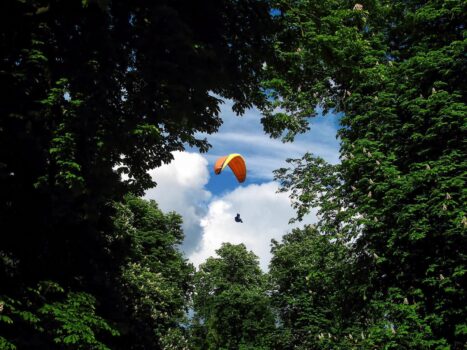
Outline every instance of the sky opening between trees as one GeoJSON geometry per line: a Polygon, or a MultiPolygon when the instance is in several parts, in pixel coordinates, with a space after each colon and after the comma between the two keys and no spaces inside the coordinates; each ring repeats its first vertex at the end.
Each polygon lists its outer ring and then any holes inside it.
{"type": "Polygon", "coordinates": [[[0,226],[0,349],[210,349],[214,350],[321,349],[465,349],[467,345],[466,132],[466,2],[460,0],[396,1],[292,0],[133,1],[105,0],[7,0],[0,3],[0,226]],[[307,151],[284,156],[288,164],[273,171],[279,193],[288,197],[295,216],[280,238],[263,244],[272,250],[268,272],[261,270],[258,257],[243,244],[225,243],[196,269],[179,249],[189,228],[179,213],[162,211],[157,202],[140,198],[155,185],[150,173],[184,150],[207,152],[211,146],[205,135],[215,134],[223,124],[221,109],[224,100],[238,116],[257,109],[265,134],[288,145],[307,137],[312,119],[322,114],[338,114],[339,162],[307,151]]]}

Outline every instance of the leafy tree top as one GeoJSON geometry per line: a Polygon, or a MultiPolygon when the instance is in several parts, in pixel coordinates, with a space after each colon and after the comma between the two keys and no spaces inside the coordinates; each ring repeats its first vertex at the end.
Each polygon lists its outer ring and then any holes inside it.
{"type": "MultiPolygon", "coordinates": [[[[219,107],[222,98],[233,99],[233,109],[238,113],[255,104],[261,105],[264,99],[259,90],[259,73],[268,55],[270,24],[267,1],[239,1],[170,2],[162,1],[59,1],[51,2],[10,0],[2,3],[1,20],[2,44],[2,112],[5,117],[2,122],[2,149],[19,147],[5,134],[14,131],[17,137],[34,144],[35,148],[29,149],[23,143],[24,152],[34,152],[39,166],[34,168],[37,184],[60,183],[67,186],[77,186],[102,167],[101,172],[110,172],[109,168],[120,165],[119,172],[128,174],[135,191],[139,191],[153,184],[146,171],[172,159],[171,151],[184,149],[187,144],[206,151],[209,146],[206,140],[198,137],[197,133],[213,133],[220,126],[219,107]]],[[[1,161],[6,164],[8,173],[21,171],[20,166],[6,154],[1,153],[1,161]]]]}

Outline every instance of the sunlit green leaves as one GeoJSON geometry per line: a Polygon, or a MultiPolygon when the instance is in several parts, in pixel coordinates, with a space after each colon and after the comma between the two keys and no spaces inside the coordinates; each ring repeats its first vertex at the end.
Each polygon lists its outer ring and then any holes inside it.
{"type": "Polygon", "coordinates": [[[118,279],[121,307],[128,319],[124,328],[132,330],[131,341],[136,345],[150,343],[160,347],[168,346],[176,341],[183,341],[185,332],[181,326],[187,306],[188,296],[191,291],[193,267],[186,262],[182,254],[176,247],[183,239],[180,215],[173,213],[163,214],[154,201],[149,202],[133,196],[127,196],[124,202],[115,204],[116,214],[113,219],[116,230],[113,244],[117,247],[124,242],[128,242],[130,249],[126,263],[121,269],[118,279]]]}
{"type": "Polygon", "coordinates": [[[225,243],[216,251],[220,258],[209,257],[201,266],[195,277],[193,304],[195,314],[192,323],[192,340],[194,349],[267,349],[273,335],[274,321],[266,291],[266,280],[259,267],[258,258],[243,245],[236,245],[225,243]]]}
{"type": "Polygon", "coordinates": [[[41,281],[36,286],[27,288],[21,298],[15,299],[5,296],[0,303],[2,307],[0,314],[0,322],[6,323],[8,327],[2,327],[3,331],[13,328],[18,329],[28,329],[30,333],[29,339],[0,339],[0,349],[11,349],[28,347],[30,339],[40,339],[43,344],[48,344],[52,347],[56,344],[65,349],[109,349],[99,340],[104,332],[112,336],[119,336],[118,331],[112,327],[101,317],[96,314],[96,299],[88,293],[82,292],[67,292],[57,283],[50,281],[41,281]]]}
{"type": "Polygon", "coordinates": [[[54,343],[61,344],[64,348],[91,349],[96,349],[102,350],[110,349],[96,338],[96,333],[101,332],[107,332],[114,336],[119,335],[119,332],[113,328],[102,318],[95,314],[95,307],[96,301],[94,297],[86,293],[73,293],[68,294],[65,300],[61,302],[55,302],[50,304],[46,304],[38,310],[38,313],[51,321],[50,328],[45,330],[52,335],[54,343]]]}
{"type": "Polygon", "coordinates": [[[336,239],[343,235],[355,248],[357,274],[366,275],[359,285],[367,290],[368,305],[360,311],[373,310],[375,319],[367,325],[376,339],[367,342],[360,339],[359,348],[378,346],[389,348],[444,348],[461,346],[467,339],[454,331],[466,316],[465,301],[461,286],[465,284],[465,277],[452,278],[453,271],[464,271],[467,259],[465,235],[466,190],[465,133],[466,120],[465,83],[459,77],[465,75],[465,15],[465,3],[461,1],[396,2],[380,1],[361,4],[364,9],[353,15],[346,2],[281,1],[276,4],[284,13],[276,18],[283,31],[278,36],[276,66],[269,65],[267,72],[277,87],[276,94],[271,93],[266,130],[276,137],[299,115],[299,111],[313,109],[320,104],[344,113],[341,122],[341,164],[328,171],[317,159],[306,155],[300,160],[290,161],[291,168],[278,170],[275,177],[282,182],[282,190],[290,192],[299,219],[308,214],[313,207],[318,208],[320,216],[318,226],[323,234],[335,233],[336,239]],[[393,299],[395,290],[409,300],[416,299],[416,306],[395,306],[392,321],[382,311],[393,299]],[[394,332],[388,332],[388,322],[394,325],[394,332]]]}

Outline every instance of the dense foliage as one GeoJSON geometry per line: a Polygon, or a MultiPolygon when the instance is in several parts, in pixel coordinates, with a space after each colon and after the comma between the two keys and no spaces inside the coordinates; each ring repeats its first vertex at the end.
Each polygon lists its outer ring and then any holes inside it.
{"type": "Polygon", "coordinates": [[[188,299],[192,288],[193,267],[187,262],[178,248],[184,237],[181,228],[181,217],[174,213],[163,214],[158,208],[154,201],[148,202],[130,195],[124,202],[116,205],[117,209],[114,219],[116,226],[115,240],[124,241],[130,246],[130,251],[115,282],[114,292],[116,297],[108,314],[117,324],[122,336],[115,340],[119,347],[134,348],[147,348],[149,343],[154,348],[161,348],[169,331],[173,332],[181,330],[180,325],[184,321],[188,299]]]}
{"type": "Polygon", "coordinates": [[[183,239],[181,228],[181,218],[173,213],[163,214],[154,202],[148,202],[129,195],[124,202],[115,204],[114,234],[107,236],[113,254],[121,249],[129,249],[127,256],[119,267],[119,273],[108,281],[113,285],[101,290],[93,290],[93,296],[88,292],[65,291],[63,287],[52,281],[41,281],[33,288],[28,288],[14,297],[2,295],[1,303],[0,328],[3,332],[1,340],[5,348],[53,348],[106,349],[110,348],[145,349],[150,343],[152,348],[161,348],[169,334],[177,332],[183,333],[180,327],[185,318],[187,300],[191,290],[193,267],[186,262],[178,248],[183,239]]]}
{"type": "Polygon", "coordinates": [[[269,303],[269,299],[266,293],[267,287],[265,276],[260,270],[258,258],[242,244],[236,246],[226,242],[216,251],[218,258],[210,257],[202,264],[195,276],[194,293],[194,305],[193,334],[192,341],[195,349],[223,350],[250,349],[267,349],[269,339],[274,329],[274,318],[269,303]]]}
{"type": "Polygon", "coordinates": [[[467,345],[467,225],[466,86],[467,3],[462,0],[371,0],[358,3],[345,0],[208,0],[197,2],[154,0],[7,0],[0,3],[0,219],[2,226],[0,250],[0,349],[262,349],[464,349],[467,345]],[[340,114],[341,163],[333,165],[310,153],[289,161],[291,167],[275,171],[282,191],[290,193],[297,223],[317,207],[319,223],[286,233],[281,242],[272,241],[272,259],[268,275],[260,270],[257,257],[242,245],[225,244],[195,272],[178,248],[183,239],[181,219],[176,213],[162,213],[156,204],[137,197],[154,184],[147,171],[173,159],[171,152],[190,146],[206,152],[210,145],[198,135],[216,132],[220,125],[219,106],[222,98],[232,99],[234,111],[240,114],[253,105],[262,109],[265,132],[288,141],[308,130],[310,119],[320,111],[340,114]]]}
{"type": "Polygon", "coordinates": [[[270,266],[270,277],[272,284],[272,302],[278,313],[280,324],[278,331],[279,339],[278,349],[293,349],[338,348],[338,346],[352,345],[346,336],[353,333],[357,340],[360,336],[359,324],[364,321],[363,315],[359,312],[361,304],[365,302],[363,298],[364,293],[360,290],[357,281],[358,277],[352,274],[353,258],[349,249],[338,241],[334,241],[311,226],[303,229],[295,229],[290,233],[284,236],[282,242],[273,242],[272,252],[273,256],[270,266]]]}
{"type": "Polygon", "coordinates": [[[219,112],[220,97],[232,99],[236,113],[265,100],[259,89],[259,73],[268,54],[270,17],[265,1],[205,1],[201,2],[74,0],[7,0],[0,3],[0,220],[2,224],[2,241],[0,246],[1,346],[27,348],[102,347],[104,343],[114,348],[158,348],[162,331],[175,324],[190,284],[188,269],[174,248],[182,240],[176,216],[163,217],[157,208],[133,201],[121,204],[126,193],[139,194],[154,185],[147,171],[171,160],[173,150],[183,150],[188,144],[205,152],[210,145],[195,134],[215,132],[221,123],[219,112]],[[113,225],[126,211],[133,218],[124,226],[113,225]],[[35,326],[46,318],[53,320],[48,326],[35,326]],[[57,292],[39,286],[51,283],[57,292]],[[93,333],[105,333],[95,342],[93,333]],[[121,336],[118,341],[111,340],[118,332],[121,336]],[[35,330],[42,334],[36,342],[35,330]],[[82,305],[76,313],[73,304],[82,305]]]}
{"type": "Polygon", "coordinates": [[[381,315],[369,327],[377,338],[375,345],[391,348],[462,348],[466,342],[467,299],[465,291],[467,266],[466,171],[465,143],[467,116],[465,75],[466,69],[466,4],[462,1],[373,1],[355,4],[344,1],[280,1],[276,3],[282,12],[276,17],[283,27],[277,39],[278,64],[270,68],[270,85],[274,91],[265,126],[276,136],[287,130],[286,139],[307,127],[307,119],[319,104],[325,110],[343,112],[340,131],[342,164],[333,166],[307,153],[302,159],[291,160],[292,167],[275,173],[286,191],[291,189],[300,220],[313,206],[319,206],[321,215],[320,230],[348,243],[354,251],[358,275],[366,277],[359,287],[366,289],[367,305],[361,311],[370,308],[381,315]]]}

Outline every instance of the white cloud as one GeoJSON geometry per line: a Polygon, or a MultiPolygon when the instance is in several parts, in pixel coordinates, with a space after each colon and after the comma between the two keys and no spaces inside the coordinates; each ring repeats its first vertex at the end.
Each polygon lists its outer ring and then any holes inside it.
{"type": "MultiPolygon", "coordinates": [[[[184,221],[183,228],[186,236],[186,240],[182,248],[193,263],[197,266],[209,257],[215,255],[215,250],[219,248],[223,242],[230,242],[236,244],[243,243],[259,257],[262,270],[266,270],[270,259],[270,239],[280,240],[283,234],[291,230],[292,226],[288,226],[288,220],[295,215],[287,194],[283,193],[277,193],[278,186],[276,182],[271,182],[240,187],[220,197],[213,197],[211,193],[204,188],[210,179],[207,159],[197,153],[179,152],[174,152],[174,159],[170,164],[164,165],[150,172],[151,176],[159,184],[155,188],[148,190],[145,195],[145,199],[155,199],[164,212],[175,211],[182,215],[184,221]],[[239,212],[244,223],[235,223],[234,217],[239,212]]],[[[310,214],[304,223],[311,223],[315,221],[315,214],[310,214]]]]}
{"type": "MultiPolygon", "coordinates": [[[[189,259],[197,266],[211,256],[215,255],[215,250],[219,248],[224,241],[236,244],[244,243],[247,248],[259,256],[261,268],[266,271],[271,256],[270,251],[270,239],[280,240],[283,235],[293,228],[287,222],[295,214],[292,208],[287,193],[276,193],[278,188],[275,182],[264,183],[264,184],[241,187],[219,198],[215,198],[210,204],[207,215],[202,218],[201,223],[203,230],[202,240],[197,250],[189,255],[189,259]],[[235,223],[234,218],[237,213],[241,214],[243,223],[235,223]]],[[[316,221],[315,215],[311,213],[303,224],[312,223],[316,221]]]]}
{"type": "MultiPolygon", "coordinates": [[[[214,254],[223,242],[243,243],[259,257],[262,269],[266,270],[270,257],[270,239],[280,240],[283,234],[293,229],[287,222],[296,215],[286,193],[276,193],[278,184],[273,181],[273,170],[287,166],[286,158],[300,158],[306,152],[311,152],[332,163],[338,163],[339,142],[336,138],[336,117],[319,117],[312,119],[311,131],[303,135],[299,135],[293,143],[283,143],[279,140],[272,139],[263,132],[260,112],[256,109],[247,110],[244,116],[238,117],[231,110],[232,102],[227,100],[221,108],[221,116],[224,122],[217,134],[197,136],[207,138],[213,147],[204,157],[197,153],[175,152],[173,162],[151,171],[151,175],[158,184],[156,188],[147,191],[145,198],[155,199],[163,211],[175,211],[182,215],[184,222],[183,226],[186,238],[182,248],[193,263],[197,265],[214,254]],[[244,155],[248,165],[247,184],[239,187],[231,182],[229,187],[225,187],[218,177],[209,182],[211,167],[219,156],[235,152],[244,155]],[[243,224],[233,221],[237,211],[243,217],[243,224]]],[[[300,225],[316,222],[314,211],[300,225]]]]}
{"type": "Polygon", "coordinates": [[[205,189],[205,185],[208,183],[209,179],[208,163],[206,159],[197,153],[180,152],[173,152],[174,159],[170,164],[166,164],[150,171],[151,176],[157,183],[156,187],[148,190],[143,198],[156,200],[160,207],[164,212],[175,211],[183,216],[183,227],[186,237],[183,248],[189,251],[191,247],[197,246],[200,236],[200,218],[205,214],[205,210],[207,203],[211,197],[211,193],[205,189]]]}

